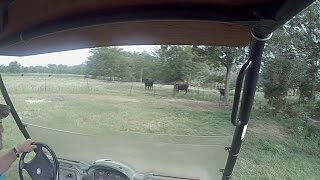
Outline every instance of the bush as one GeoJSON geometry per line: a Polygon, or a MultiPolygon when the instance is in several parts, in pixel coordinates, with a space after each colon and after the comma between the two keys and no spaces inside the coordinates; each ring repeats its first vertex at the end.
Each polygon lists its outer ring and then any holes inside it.
{"type": "Polygon", "coordinates": [[[320,120],[320,100],[319,100],[315,102],[311,108],[311,116],[312,118],[320,120]]]}

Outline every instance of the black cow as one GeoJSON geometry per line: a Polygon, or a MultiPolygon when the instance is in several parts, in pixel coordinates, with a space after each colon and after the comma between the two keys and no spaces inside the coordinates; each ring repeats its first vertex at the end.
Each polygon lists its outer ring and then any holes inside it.
{"type": "Polygon", "coordinates": [[[221,96],[223,96],[224,98],[225,94],[225,90],[221,88],[218,88],[220,95],[221,96]]]}
{"type": "Polygon", "coordinates": [[[146,79],[144,80],[145,84],[145,89],[148,88],[149,89],[153,89],[153,85],[154,81],[153,79],[146,79]]]}
{"type": "Polygon", "coordinates": [[[181,90],[185,91],[186,94],[188,91],[189,84],[187,83],[175,83],[174,88],[179,92],[181,90]]]}

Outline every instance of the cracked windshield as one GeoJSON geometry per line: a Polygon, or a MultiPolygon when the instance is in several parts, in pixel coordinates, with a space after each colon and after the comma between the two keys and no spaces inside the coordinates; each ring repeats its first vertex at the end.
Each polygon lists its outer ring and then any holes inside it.
{"type": "MultiPolygon", "coordinates": [[[[247,48],[237,48],[194,46],[120,46],[78,50],[22,57],[1,57],[1,72],[4,83],[16,110],[33,140],[48,144],[55,152],[60,162],[60,179],[77,179],[74,177],[86,177],[86,173],[90,174],[90,168],[93,163],[118,168],[117,172],[109,171],[105,172],[96,167],[94,177],[103,180],[104,175],[110,179],[136,179],[173,179],[204,180],[221,179],[228,153],[228,148],[231,144],[234,128],[230,122],[230,118],[237,75],[248,54],[247,48]]],[[[262,76],[259,80],[252,114],[245,140],[233,175],[235,179],[271,179],[275,177],[282,179],[317,179],[320,175],[316,169],[320,169],[318,130],[319,106],[318,81],[314,81],[312,85],[316,85],[312,95],[302,89],[299,82],[310,86],[309,82],[295,78],[284,79],[281,74],[289,70],[303,72],[307,66],[298,65],[301,59],[286,60],[279,51],[267,52],[269,60],[264,63],[262,69],[262,76]],[[313,103],[302,103],[309,98],[315,98],[313,103]],[[286,86],[284,90],[279,87],[286,86]],[[305,110],[309,113],[307,117],[305,110]]],[[[11,115],[3,120],[4,133],[3,137],[4,149],[7,150],[23,141],[23,137],[11,115]]],[[[18,161],[3,176],[8,179],[18,179],[18,161]]],[[[278,31],[275,37],[281,37],[283,31],[278,31]]],[[[277,44],[273,44],[268,50],[277,48],[277,44]]]]}

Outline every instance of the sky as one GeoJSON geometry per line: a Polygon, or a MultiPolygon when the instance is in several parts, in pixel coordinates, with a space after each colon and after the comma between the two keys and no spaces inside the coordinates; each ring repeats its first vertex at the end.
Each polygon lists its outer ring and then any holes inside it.
{"type": "MultiPolygon", "coordinates": [[[[9,56],[0,56],[0,65],[4,65],[7,66],[10,62],[14,61],[18,61],[21,65],[26,67],[31,66],[45,66],[49,64],[61,64],[71,66],[80,64],[85,62],[90,55],[91,55],[90,50],[91,49],[81,49],[77,50],[67,51],[52,53],[37,55],[21,57],[9,56]]],[[[138,46],[118,46],[128,52],[141,52],[145,51],[147,52],[151,52],[157,47],[155,46],[140,45],[138,46]]]]}

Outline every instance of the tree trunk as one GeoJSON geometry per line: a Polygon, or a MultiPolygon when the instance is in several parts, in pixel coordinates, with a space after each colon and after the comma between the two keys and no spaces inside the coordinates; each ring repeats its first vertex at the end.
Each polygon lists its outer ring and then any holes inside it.
{"type": "Polygon", "coordinates": [[[313,101],[317,100],[316,99],[315,93],[316,94],[315,90],[316,86],[317,78],[318,69],[316,65],[314,64],[313,68],[312,68],[311,83],[311,90],[309,100],[313,101]]]}
{"type": "Polygon", "coordinates": [[[229,87],[231,71],[231,67],[227,66],[226,67],[226,73],[224,81],[224,105],[227,106],[228,106],[229,91],[229,87]]]}
{"type": "Polygon", "coordinates": [[[315,92],[316,82],[316,78],[314,78],[311,85],[310,95],[308,99],[308,100],[312,101],[315,101],[316,99],[315,92]]]}
{"type": "Polygon", "coordinates": [[[143,68],[141,68],[140,75],[140,82],[143,82],[143,68]]]}
{"type": "Polygon", "coordinates": [[[300,101],[304,102],[304,103],[312,101],[315,101],[315,89],[316,83],[317,69],[313,68],[311,69],[309,69],[308,73],[309,73],[307,78],[302,84],[301,83],[299,88],[300,94],[300,101]]]}

